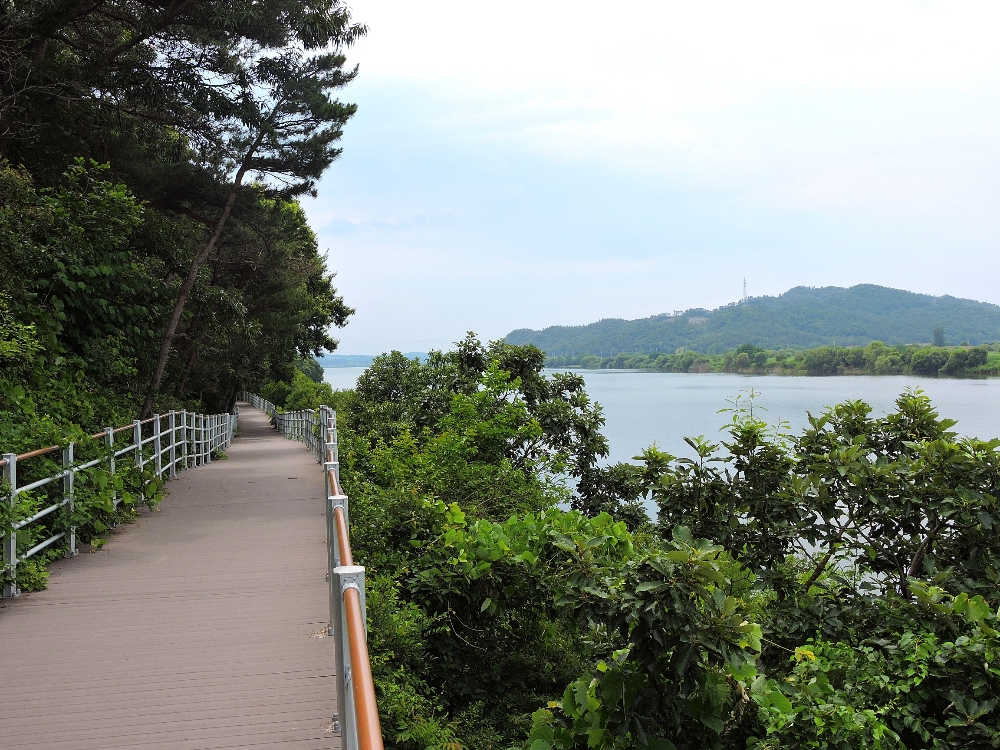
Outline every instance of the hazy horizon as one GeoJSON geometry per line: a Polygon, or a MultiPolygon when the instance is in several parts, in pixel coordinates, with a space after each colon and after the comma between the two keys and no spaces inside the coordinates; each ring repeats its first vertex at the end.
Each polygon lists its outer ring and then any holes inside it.
{"type": "Polygon", "coordinates": [[[779,294],[795,286],[852,286],[859,283],[1000,303],[993,279],[997,271],[997,126],[1000,122],[1000,50],[991,39],[1000,8],[986,3],[949,4],[924,2],[848,3],[822,7],[788,3],[619,3],[515,3],[502,10],[450,1],[422,4],[354,2],[354,16],[370,25],[370,36],[346,54],[360,76],[342,95],[360,108],[345,130],[343,155],[320,183],[319,198],[303,202],[347,302],[359,311],[337,335],[341,354],[445,348],[472,329],[484,339],[497,339],[513,329],[579,324],[610,317],[632,319],[694,307],[714,308],[740,298],[744,276],[751,296],[779,294]]]}

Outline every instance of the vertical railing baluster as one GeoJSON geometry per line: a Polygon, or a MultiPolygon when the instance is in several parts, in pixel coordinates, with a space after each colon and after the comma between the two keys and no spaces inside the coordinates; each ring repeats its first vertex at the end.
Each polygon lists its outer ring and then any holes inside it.
{"type": "Polygon", "coordinates": [[[62,461],[64,474],[63,479],[63,490],[66,516],[68,520],[68,557],[76,556],[76,528],[73,522],[74,504],[74,444],[71,440],[62,452],[62,461]]]}
{"type": "Polygon", "coordinates": [[[171,409],[168,415],[168,421],[170,438],[169,447],[169,479],[176,479],[176,463],[177,459],[176,446],[176,414],[175,410],[171,409]]]}
{"type": "Polygon", "coordinates": [[[331,427],[331,440],[333,448],[332,453],[332,461],[334,468],[334,472],[339,484],[341,477],[340,473],[339,454],[337,422],[337,415],[336,410],[331,409],[331,417],[330,421],[331,427]]]}
{"type": "MultiPolygon", "coordinates": [[[[3,544],[3,563],[7,570],[2,591],[3,598],[16,598],[20,594],[17,584],[17,531],[12,528],[4,535],[3,544]]],[[[7,453],[2,456],[6,462],[2,469],[2,476],[8,485],[9,490],[8,501],[12,511],[15,506],[17,490],[17,455],[13,453],[7,453]]],[[[12,525],[16,522],[12,512],[11,517],[12,525]]]]}
{"type": "Polygon", "coordinates": [[[156,475],[158,479],[162,479],[162,459],[161,422],[159,414],[154,414],[153,419],[153,443],[155,458],[154,466],[156,475]]]}
{"type": "Polygon", "coordinates": [[[188,422],[188,414],[185,408],[181,413],[181,445],[183,464],[184,470],[190,469],[189,458],[188,422]]]}
{"type": "Polygon", "coordinates": [[[106,447],[108,451],[108,460],[110,480],[109,485],[111,488],[113,507],[117,506],[118,502],[117,491],[115,487],[114,481],[116,470],[116,461],[114,443],[115,428],[109,426],[106,433],[105,440],[106,447]]]}
{"type": "Polygon", "coordinates": [[[142,425],[140,420],[134,420],[133,425],[133,440],[134,444],[133,449],[135,453],[135,462],[138,474],[139,498],[139,503],[144,502],[145,498],[143,477],[144,463],[142,443],[142,425]]]}

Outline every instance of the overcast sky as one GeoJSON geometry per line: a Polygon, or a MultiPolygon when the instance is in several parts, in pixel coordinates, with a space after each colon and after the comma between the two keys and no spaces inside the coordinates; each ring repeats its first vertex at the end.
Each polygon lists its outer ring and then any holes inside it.
{"type": "Polygon", "coordinates": [[[778,294],[792,287],[869,283],[999,303],[1000,188],[1000,4],[993,2],[627,2],[520,2],[355,0],[354,16],[370,25],[370,36],[348,52],[361,71],[342,98],[360,105],[343,138],[344,151],[305,206],[341,291],[357,312],[339,336],[344,355],[446,347],[470,329],[491,340],[516,328],[588,323],[606,317],[634,318],[693,307],[712,308],[740,298],[744,276],[751,295],[778,294]]]}

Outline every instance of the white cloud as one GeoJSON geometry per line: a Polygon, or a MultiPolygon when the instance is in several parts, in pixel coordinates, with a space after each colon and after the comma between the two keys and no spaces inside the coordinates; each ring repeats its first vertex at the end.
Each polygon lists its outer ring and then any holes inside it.
{"type": "Polygon", "coordinates": [[[1000,231],[997,219],[1000,115],[1000,46],[995,43],[1000,4],[979,2],[754,2],[514,2],[501,5],[452,1],[358,0],[353,11],[372,31],[348,56],[361,65],[361,76],[343,97],[362,106],[345,135],[345,154],[321,185],[321,199],[306,206],[349,301],[360,311],[343,336],[346,351],[370,352],[387,340],[454,340],[470,327],[494,337],[518,326],[576,322],[724,303],[738,297],[741,278],[749,276],[753,293],[778,293],[792,286],[870,282],[1000,301],[991,279],[1000,231]]]}

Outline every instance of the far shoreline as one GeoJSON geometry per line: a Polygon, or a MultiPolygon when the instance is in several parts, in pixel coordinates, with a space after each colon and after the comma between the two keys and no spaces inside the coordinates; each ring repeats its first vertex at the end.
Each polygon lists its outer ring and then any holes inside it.
{"type": "Polygon", "coordinates": [[[567,371],[593,373],[627,373],[677,375],[736,375],[746,377],[762,377],[767,376],[785,378],[795,377],[810,378],[855,377],[876,377],[880,378],[899,377],[912,377],[929,378],[937,380],[987,380],[1000,378],[999,374],[975,375],[932,375],[901,372],[883,373],[872,373],[858,370],[846,372],[823,373],[765,371],[759,372],[749,371],[695,370],[684,372],[665,371],[652,368],[587,368],[579,366],[561,365],[545,365],[544,369],[552,371],[567,371]]]}

